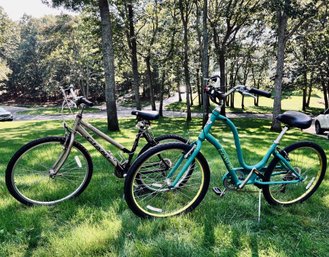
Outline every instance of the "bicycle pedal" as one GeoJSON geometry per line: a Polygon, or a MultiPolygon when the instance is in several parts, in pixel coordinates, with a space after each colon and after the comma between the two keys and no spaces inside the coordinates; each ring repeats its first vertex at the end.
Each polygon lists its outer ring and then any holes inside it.
{"type": "Polygon", "coordinates": [[[215,194],[221,197],[223,197],[225,193],[224,191],[217,187],[213,187],[213,190],[215,194]]]}

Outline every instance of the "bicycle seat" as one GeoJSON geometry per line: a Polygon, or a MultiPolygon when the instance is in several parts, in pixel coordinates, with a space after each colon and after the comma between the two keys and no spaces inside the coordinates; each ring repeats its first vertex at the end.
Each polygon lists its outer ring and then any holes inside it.
{"type": "Polygon", "coordinates": [[[137,116],[138,119],[150,120],[154,120],[159,119],[159,113],[155,111],[143,111],[135,110],[131,112],[131,114],[137,116]]]}
{"type": "Polygon", "coordinates": [[[276,119],[290,127],[296,127],[302,129],[306,129],[310,127],[312,123],[312,118],[309,116],[303,113],[295,111],[287,111],[277,116],[276,119]]]}

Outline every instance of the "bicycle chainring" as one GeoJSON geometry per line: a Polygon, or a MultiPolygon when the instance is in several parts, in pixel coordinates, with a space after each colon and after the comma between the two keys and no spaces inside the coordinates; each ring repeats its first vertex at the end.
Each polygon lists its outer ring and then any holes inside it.
{"type": "MultiPolygon", "coordinates": [[[[232,190],[237,191],[238,189],[236,185],[234,183],[231,176],[229,174],[224,178],[223,183],[223,184],[227,191],[228,190],[232,190]]],[[[240,180],[244,180],[245,178],[245,174],[243,172],[239,171],[237,171],[237,175],[239,179],[240,180]]]]}
{"type": "Polygon", "coordinates": [[[123,163],[115,167],[114,174],[116,177],[120,178],[124,178],[127,172],[129,167],[127,167],[127,162],[126,162],[124,163],[123,163]]]}

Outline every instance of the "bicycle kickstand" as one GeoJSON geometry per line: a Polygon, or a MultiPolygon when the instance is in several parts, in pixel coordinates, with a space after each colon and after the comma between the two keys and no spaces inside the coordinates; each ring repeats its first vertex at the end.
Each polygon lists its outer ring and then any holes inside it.
{"type": "Polygon", "coordinates": [[[261,219],[261,203],[262,189],[259,189],[258,202],[258,224],[260,223],[261,219]]]}

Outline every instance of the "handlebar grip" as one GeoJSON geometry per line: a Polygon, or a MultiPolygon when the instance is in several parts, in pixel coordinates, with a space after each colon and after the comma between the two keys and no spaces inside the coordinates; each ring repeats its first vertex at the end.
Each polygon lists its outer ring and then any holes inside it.
{"type": "Polygon", "coordinates": [[[262,96],[269,98],[271,98],[271,93],[264,90],[257,89],[255,88],[251,88],[249,91],[250,93],[262,96]]]}

